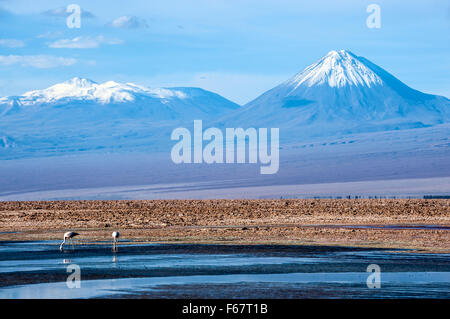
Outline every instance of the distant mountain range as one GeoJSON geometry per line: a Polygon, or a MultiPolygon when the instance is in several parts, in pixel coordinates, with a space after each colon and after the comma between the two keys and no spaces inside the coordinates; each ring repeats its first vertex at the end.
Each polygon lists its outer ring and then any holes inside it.
{"type": "Polygon", "coordinates": [[[146,151],[158,150],[158,145],[170,144],[169,134],[175,127],[189,123],[196,119],[207,120],[211,125],[229,127],[279,127],[281,140],[294,142],[317,136],[328,136],[353,133],[426,127],[449,122],[450,116],[450,100],[444,97],[422,93],[409,87],[389,73],[371,62],[348,51],[343,50],[331,52],[290,79],[263,94],[242,107],[217,94],[198,88],[181,87],[153,89],[131,83],[119,83],[111,81],[100,84],[87,79],[77,78],[44,89],[27,92],[22,95],[0,98],[0,158],[55,154],[95,150],[120,151],[142,149],[146,151]]]}

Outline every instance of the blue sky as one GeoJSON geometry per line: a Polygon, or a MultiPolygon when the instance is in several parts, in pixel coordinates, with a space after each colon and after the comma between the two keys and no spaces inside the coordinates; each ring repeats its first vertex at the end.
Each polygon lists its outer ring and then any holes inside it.
{"type": "Polygon", "coordinates": [[[384,68],[412,87],[421,91],[450,97],[450,4],[449,0],[410,1],[318,0],[314,1],[260,0],[177,0],[151,1],[129,0],[125,3],[121,1],[48,1],[0,0],[0,96],[17,95],[32,89],[41,89],[76,76],[85,77],[100,82],[111,80],[136,83],[153,87],[166,86],[196,86],[214,91],[242,105],[295,74],[331,50],[348,49],[354,53],[365,57],[384,68]],[[72,3],[79,4],[83,11],[80,29],[69,29],[66,25],[65,8],[72,3]],[[366,26],[367,6],[373,2],[381,7],[381,29],[370,29],[366,26]]]}

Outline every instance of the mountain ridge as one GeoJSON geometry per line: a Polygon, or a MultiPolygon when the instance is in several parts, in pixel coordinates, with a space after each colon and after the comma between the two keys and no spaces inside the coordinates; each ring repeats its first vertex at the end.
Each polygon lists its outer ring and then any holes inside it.
{"type": "Polygon", "coordinates": [[[205,92],[209,92],[213,94],[219,94],[199,88],[194,87],[150,88],[130,82],[124,83],[120,83],[112,80],[101,83],[96,82],[86,78],[75,77],[71,79],[51,86],[45,89],[28,91],[18,96],[8,96],[0,98],[0,103],[4,103],[10,100],[15,100],[19,102],[23,105],[44,104],[52,104],[59,101],[68,98],[91,100],[98,103],[105,104],[110,103],[133,102],[135,97],[131,94],[139,95],[140,94],[158,98],[170,98],[174,97],[181,98],[186,98],[185,90],[200,90],[205,92]]]}
{"type": "Polygon", "coordinates": [[[303,143],[318,138],[332,138],[361,133],[423,128],[444,123],[443,131],[449,122],[450,100],[444,97],[423,93],[408,86],[387,71],[366,59],[346,50],[332,51],[297,74],[266,92],[242,107],[215,93],[199,88],[184,87],[164,88],[149,88],[133,83],[120,83],[113,81],[99,83],[85,78],[77,77],[42,90],[29,91],[20,96],[0,98],[0,156],[14,156],[15,152],[34,155],[42,153],[49,154],[72,153],[82,151],[119,151],[139,149],[152,152],[170,148],[170,134],[175,127],[191,127],[194,119],[205,120],[205,127],[280,128],[280,143],[303,143]]]}
{"type": "MultiPolygon", "coordinates": [[[[182,118],[192,119],[196,117],[207,117],[216,116],[239,108],[239,105],[215,93],[200,88],[188,87],[162,88],[150,88],[132,83],[122,83],[111,81],[100,83],[84,78],[77,77],[51,86],[45,89],[28,91],[21,95],[0,98],[0,118],[9,115],[22,111],[26,112],[35,107],[39,107],[50,112],[55,111],[55,107],[64,107],[69,112],[76,108],[83,113],[83,107],[92,106],[102,106],[91,110],[98,115],[102,110],[114,112],[125,117],[151,116],[154,121],[182,118]]],[[[109,117],[105,112],[104,116],[109,117]]]]}

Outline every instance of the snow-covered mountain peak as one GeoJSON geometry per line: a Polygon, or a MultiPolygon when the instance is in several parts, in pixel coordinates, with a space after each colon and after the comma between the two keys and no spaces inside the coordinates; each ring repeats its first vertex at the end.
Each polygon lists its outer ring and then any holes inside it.
{"type": "Polygon", "coordinates": [[[77,78],[73,78],[73,79],[57,84],[45,89],[41,90],[37,90],[29,91],[23,94],[20,98],[23,105],[27,105],[37,103],[52,103],[58,100],[69,98],[78,98],[85,97],[91,94],[97,85],[96,83],[87,79],[77,78]]]}
{"type": "MultiPolygon", "coordinates": [[[[111,80],[106,82],[105,82],[101,84],[101,86],[106,87],[121,87],[126,88],[128,84],[129,83],[125,84],[119,83],[111,80]]],[[[133,86],[132,82],[131,84],[130,82],[131,86],[133,86]]]]}
{"type": "Polygon", "coordinates": [[[350,51],[346,50],[331,50],[324,56],[327,57],[339,59],[345,59],[355,55],[350,51]]]}
{"type": "Polygon", "coordinates": [[[42,116],[49,118],[55,117],[66,123],[74,123],[82,117],[87,121],[107,120],[113,118],[119,120],[133,118],[145,118],[156,122],[169,120],[182,121],[186,119],[199,118],[209,119],[239,108],[239,106],[217,94],[198,88],[185,87],[163,88],[149,88],[138,84],[110,81],[99,83],[83,78],[76,77],[67,81],[56,84],[45,89],[29,91],[19,96],[12,96],[0,98],[0,120],[10,116],[32,116],[38,112],[42,116]]]}
{"type": "Polygon", "coordinates": [[[299,86],[305,86],[309,87],[323,85],[331,87],[358,86],[372,87],[378,85],[383,85],[382,79],[372,70],[366,65],[355,55],[351,52],[346,50],[335,51],[333,50],[319,60],[302,71],[286,82],[286,85],[291,86],[292,90],[296,90],[299,86]]]}
{"type": "Polygon", "coordinates": [[[89,79],[77,77],[75,77],[65,82],[62,84],[70,85],[76,87],[90,87],[93,85],[97,84],[97,83],[89,79]]]}
{"type": "MultiPolygon", "coordinates": [[[[166,88],[150,88],[132,83],[121,83],[113,81],[108,81],[100,84],[88,79],[76,77],[67,81],[56,84],[46,89],[29,91],[18,97],[18,99],[22,105],[47,104],[52,104],[61,101],[66,102],[67,100],[82,101],[91,101],[102,104],[109,103],[115,103],[132,102],[141,97],[162,99],[175,98],[182,99],[188,96],[181,90],[166,88]]],[[[4,104],[11,98],[4,98],[4,104]]]]}

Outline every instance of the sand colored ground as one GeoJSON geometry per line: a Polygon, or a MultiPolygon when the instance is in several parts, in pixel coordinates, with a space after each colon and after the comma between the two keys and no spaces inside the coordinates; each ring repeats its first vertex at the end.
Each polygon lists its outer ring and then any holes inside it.
{"type": "Polygon", "coordinates": [[[229,244],[250,243],[306,244],[409,248],[431,252],[450,252],[450,229],[423,229],[359,228],[351,226],[361,225],[390,226],[433,225],[450,226],[450,199],[318,199],[300,200],[166,200],[144,201],[62,201],[30,202],[0,202],[0,240],[30,240],[61,239],[63,231],[74,230],[82,234],[78,237],[79,243],[109,240],[113,230],[120,231],[122,240],[164,242],[225,243],[229,244]]]}

